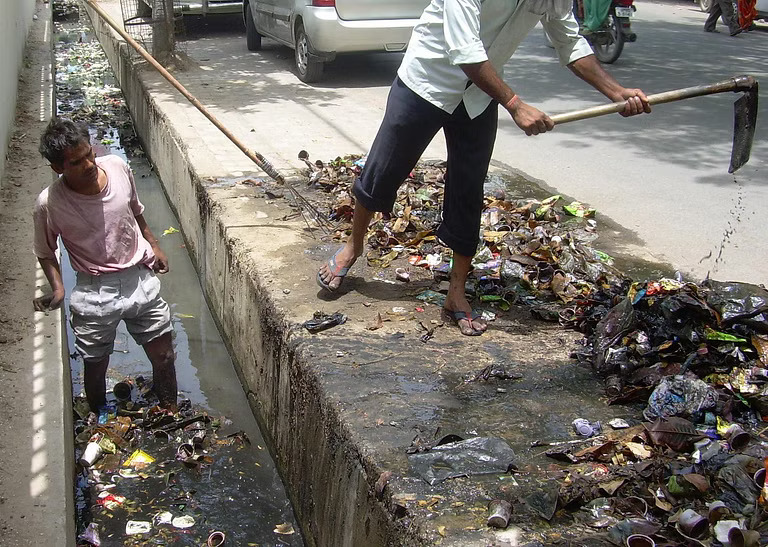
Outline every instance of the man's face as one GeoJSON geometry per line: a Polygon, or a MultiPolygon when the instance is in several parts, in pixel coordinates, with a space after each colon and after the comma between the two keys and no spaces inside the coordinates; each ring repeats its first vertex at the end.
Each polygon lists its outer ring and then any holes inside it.
{"type": "Polygon", "coordinates": [[[64,160],[59,164],[53,164],[52,167],[56,173],[64,176],[68,185],[75,188],[87,187],[98,183],[98,178],[99,172],[95,160],[94,152],[90,143],[86,141],[82,141],[79,145],[66,150],[64,154],[64,160]]]}

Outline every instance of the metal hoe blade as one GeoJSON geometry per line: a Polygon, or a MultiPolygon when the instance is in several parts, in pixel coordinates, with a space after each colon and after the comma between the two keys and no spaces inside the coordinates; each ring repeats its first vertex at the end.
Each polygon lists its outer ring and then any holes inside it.
{"type": "Polygon", "coordinates": [[[733,143],[729,173],[733,173],[749,161],[757,121],[758,101],[758,84],[755,80],[752,86],[745,90],[744,95],[735,101],[734,106],[734,130],[733,143]]]}

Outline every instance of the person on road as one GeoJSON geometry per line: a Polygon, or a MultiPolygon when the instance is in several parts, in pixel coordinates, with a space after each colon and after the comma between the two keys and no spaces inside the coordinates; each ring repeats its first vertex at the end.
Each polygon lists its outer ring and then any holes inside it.
{"type": "Polygon", "coordinates": [[[756,0],[738,0],[738,20],[740,28],[744,31],[750,31],[756,28],[754,21],[757,17],[758,13],[756,9],[756,0]]]}
{"type": "Polygon", "coordinates": [[[442,222],[437,231],[438,237],[453,250],[453,264],[444,311],[464,335],[480,335],[488,326],[471,307],[465,295],[465,284],[478,243],[483,199],[483,186],[495,141],[499,104],[507,111],[517,126],[527,135],[538,135],[553,129],[554,123],[546,114],[524,101],[502,78],[503,67],[529,32],[541,20],[562,62],[576,75],[613,101],[626,103],[622,115],[628,116],[651,111],[646,96],[641,89],[624,88],[601,67],[587,42],[579,34],[579,27],[572,13],[572,0],[432,0],[416,26],[390,92],[384,118],[353,191],[356,198],[352,232],[346,244],[318,270],[317,282],[329,291],[337,290],[351,266],[363,252],[364,238],[374,212],[391,212],[399,188],[437,132],[443,128],[448,149],[442,222]]]}
{"type": "Polygon", "coordinates": [[[60,177],[38,195],[34,210],[34,251],[53,292],[33,300],[35,311],[59,309],[65,295],[60,266],[56,254],[59,236],[68,252],[71,264],[76,273],[76,284],[70,295],[70,321],[75,337],[75,347],[84,360],[84,381],[87,400],[92,410],[97,413],[106,403],[105,377],[119,322],[124,320],[128,330],[138,344],[142,345],[153,367],[154,389],[162,406],[175,412],[177,400],[177,386],[169,306],[159,295],[160,283],[155,274],[169,272],[168,260],[143,217],[144,206],[139,200],[131,170],[124,160],[113,154],[95,158],[87,126],[61,118],[54,118],[41,136],[39,150],[60,177]]]}
{"type": "Polygon", "coordinates": [[[704,28],[705,32],[717,32],[716,27],[718,19],[722,16],[724,23],[728,26],[730,36],[735,36],[743,32],[739,25],[738,16],[734,12],[731,0],[714,0],[710,8],[708,17],[705,22],[704,28]]]}

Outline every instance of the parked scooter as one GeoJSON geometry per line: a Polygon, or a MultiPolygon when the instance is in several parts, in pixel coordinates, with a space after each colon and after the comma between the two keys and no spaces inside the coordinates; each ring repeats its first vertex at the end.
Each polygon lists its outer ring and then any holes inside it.
{"type": "Polygon", "coordinates": [[[588,40],[598,60],[609,64],[615,62],[621,55],[625,42],[635,42],[637,38],[636,34],[631,31],[630,19],[636,9],[632,0],[574,0],[574,8],[573,12],[580,25],[580,33],[588,40]]]}

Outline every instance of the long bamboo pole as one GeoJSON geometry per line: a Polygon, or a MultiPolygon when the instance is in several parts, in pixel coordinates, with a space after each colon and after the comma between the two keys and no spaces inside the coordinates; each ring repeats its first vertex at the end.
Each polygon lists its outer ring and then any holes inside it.
{"type": "Polygon", "coordinates": [[[314,219],[322,228],[327,229],[328,221],[323,218],[312,204],[306,200],[264,156],[257,152],[251,150],[225,126],[151,55],[138,43],[99,6],[92,0],[84,0],[96,13],[150,64],[194,106],[218,129],[250,159],[269,176],[279,183],[285,185],[296,199],[303,216],[304,207],[310,210],[314,219]]]}

